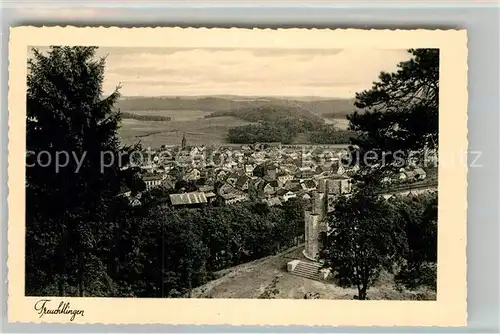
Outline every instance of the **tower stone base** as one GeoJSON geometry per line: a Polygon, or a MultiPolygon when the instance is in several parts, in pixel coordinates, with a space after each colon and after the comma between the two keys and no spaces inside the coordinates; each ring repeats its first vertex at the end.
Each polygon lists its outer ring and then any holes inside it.
{"type": "Polygon", "coordinates": [[[315,214],[311,212],[305,212],[305,224],[306,222],[305,231],[305,248],[303,253],[305,257],[311,260],[317,260],[319,253],[319,245],[318,241],[319,237],[319,230],[322,217],[318,214],[315,214]]]}
{"type": "Polygon", "coordinates": [[[302,254],[308,259],[314,261],[318,260],[320,249],[320,233],[326,231],[325,214],[326,214],[325,201],[326,195],[323,193],[316,192],[313,194],[312,211],[305,211],[304,217],[305,221],[305,248],[302,254]]]}

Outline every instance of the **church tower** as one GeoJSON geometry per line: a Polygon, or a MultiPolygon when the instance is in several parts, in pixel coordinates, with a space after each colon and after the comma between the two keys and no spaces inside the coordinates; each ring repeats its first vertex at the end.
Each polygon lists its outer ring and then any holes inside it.
{"type": "Polygon", "coordinates": [[[181,144],[181,148],[183,151],[186,147],[186,140],[185,135],[184,133],[182,139],[181,144]]]}

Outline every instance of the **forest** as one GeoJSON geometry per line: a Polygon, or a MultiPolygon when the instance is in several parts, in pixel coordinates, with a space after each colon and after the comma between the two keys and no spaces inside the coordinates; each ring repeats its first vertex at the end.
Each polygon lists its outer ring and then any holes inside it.
{"type": "Polygon", "coordinates": [[[212,118],[217,117],[232,116],[251,122],[275,122],[284,119],[292,119],[298,122],[302,121],[304,126],[304,130],[308,130],[316,126],[324,124],[324,120],[320,117],[303,108],[297,107],[270,105],[265,105],[260,107],[241,109],[229,111],[224,111],[214,112],[204,117],[207,118],[212,118]]]}
{"type": "Polygon", "coordinates": [[[213,273],[219,270],[276,253],[281,250],[295,245],[303,230],[302,211],[301,203],[293,201],[280,208],[269,208],[258,203],[236,204],[230,207],[209,206],[195,209],[176,209],[169,206],[147,205],[140,208],[133,208],[126,202],[115,201],[110,214],[106,219],[106,225],[93,232],[94,247],[86,249],[82,277],[74,271],[78,266],[78,256],[76,247],[71,247],[72,243],[79,243],[76,234],[67,235],[68,244],[65,259],[67,265],[62,267],[60,262],[52,263],[57,257],[59,233],[47,233],[43,245],[30,238],[30,253],[27,277],[27,295],[109,296],[138,297],[182,297],[189,293],[190,289],[205,283],[214,278],[213,273]],[[43,251],[33,255],[33,250],[43,246],[43,251]]]}
{"type": "Polygon", "coordinates": [[[358,133],[356,131],[346,130],[338,130],[335,126],[329,125],[324,125],[319,129],[310,133],[309,135],[309,139],[312,144],[349,144],[352,142],[352,138],[358,137],[358,133]]]}
{"type": "Polygon", "coordinates": [[[133,119],[143,121],[170,121],[172,117],[157,115],[141,115],[133,113],[122,111],[121,114],[122,119],[133,119]]]}
{"type": "Polygon", "coordinates": [[[238,117],[244,120],[258,123],[238,127],[230,128],[228,132],[227,139],[230,143],[243,144],[251,144],[261,142],[280,142],[284,144],[290,144],[294,142],[299,134],[305,133],[308,139],[311,144],[346,144],[350,143],[350,138],[357,134],[353,131],[338,130],[334,125],[325,124],[324,119],[308,111],[298,107],[272,106],[262,106],[264,107],[234,111],[216,112],[204,117],[208,118],[230,116],[238,117]]]}
{"type": "Polygon", "coordinates": [[[241,144],[252,144],[260,142],[280,142],[284,144],[293,144],[300,133],[305,133],[310,144],[351,144],[351,138],[357,137],[358,133],[355,131],[337,129],[333,126],[324,124],[319,125],[305,124],[301,120],[287,119],[270,122],[264,122],[257,124],[252,124],[231,128],[228,131],[227,138],[230,143],[241,144]]]}

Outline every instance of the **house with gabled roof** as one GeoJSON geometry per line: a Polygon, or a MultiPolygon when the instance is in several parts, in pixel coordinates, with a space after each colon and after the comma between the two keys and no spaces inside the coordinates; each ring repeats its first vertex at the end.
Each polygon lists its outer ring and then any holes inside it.
{"type": "Polygon", "coordinates": [[[146,185],[146,189],[151,189],[160,186],[162,182],[163,178],[161,175],[154,175],[148,174],[150,175],[146,175],[142,178],[146,185]]]}
{"type": "Polygon", "coordinates": [[[357,173],[360,169],[360,166],[357,164],[353,165],[355,166],[343,168],[345,169],[345,174],[348,175],[353,175],[357,173]]]}
{"type": "Polygon", "coordinates": [[[311,179],[306,179],[301,182],[301,186],[303,190],[307,191],[311,191],[316,189],[317,185],[315,181],[311,179]]]}
{"type": "Polygon", "coordinates": [[[330,170],[329,168],[323,165],[320,165],[316,166],[315,170],[316,174],[317,174],[330,170]]]}
{"type": "Polygon", "coordinates": [[[248,190],[249,186],[250,178],[246,175],[242,175],[244,176],[241,176],[236,180],[235,187],[243,191],[248,190]]]}
{"type": "Polygon", "coordinates": [[[200,179],[201,175],[201,173],[199,169],[195,168],[191,168],[187,170],[183,177],[184,180],[187,181],[195,181],[200,179]]]}
{"type": "Polygon", "coordinates": [[[292,198],[296,198],[297,196],[297,194],[295,192],[289,191],[287,192],[281,196],[283,202],[285,202],[292,198]]]}
{"type": "Polygon", "coordinates": [[[224,168],[231,169],[235,168],[238,164],[236,161],[229,161],[223,164],[223,166],[224,168]]]}
{"type": "Polygon", "coordinates": [[[281,170],[285,173],[293,175],[297,170],[299,168],[294,164],[285,164],[280,166],[281,170]]]}
{"type": "Polygon", "coordinates": [[[305,200],[310,200],[311,198],[311,196],[307,193],[305,193],[303,194],[299,197],[305,200]]]}
{"type": "Polygon", "coordinates": [[[236,192],[234,193],[230,193],[221,195],[222,198],[225,204],[228,205],[236,203],[245,201],[248,199],[248,195],[242,192],[236,192]]]}
{"type": "Polygon", "coordinates": [[[208,203],[211,203],[215,201],[217,195],[214,192],[210,191],[211,192],[206,192],[204,193],[206,198],[207,198],[208,203]]]}
{"type": "Polygon", "coordinates": [[[254,189],[258,190],[262,188],[264,186],[266,181],[263,178],[259,177],[252,177],[250,180],[251,185],[254,189]]]}
{"type": "Polygon", "coordinates": [[[118,193],[116,196],[117,197],[122,197],[129,198],[131,195],[131,191],[129,187],[124,184],[122,184],[118,193]]]}
{"type": "Polygon", "coordinates": [[[214,191],[214,187],[211,185],[200,185],[198,188],[199,191],[202,192],[206,192],[204,193],[214,191]]]}
{"type": "Polygon", "coordinates": [[[276,196],[281,197],[290,191],[284,188],[280,188],[276,190],[276,196]]]}
{"type": "Polygon", "coordinates": [[[274,194],[276,190],[276,187],[272,184],[274,183],[265,181],[260,183],[259,182],[259,187],[257,188],[259,195],[264,197],[268,197],[274,194]]]}
{"type": "Polygon", "coordinates": [[[274,187],[271,182],[267,181],[260,177],[254,177],[249,180],[249,186],[248,190],[250,193],[250,190],[254,193],[258,194],[259,197],[267,197],[272,194],[274,193],[274,187]]]}
{"type": "Polygon", "coordinates": [[[352,183],[350,178],[343,175],[334,175],[329,177],[320,179],[318,181],[318,190],[321,194],[326,191],[330,194],[333,195],[346,194],[351,192],[352,188],[352,183]]]}
{"type": "Polygon", "coordinates": [[[237,190],[235,187],[227,183],[223,184],[217,191],[217,193],[220,195],[222,195],[236,192],[237,190]]]}
{"type": "Polygon", "coordinates": [[[298,191],[302,189],[302,187],[300,183],[300,180],[297,180],[293,179],[295,180],[290,180],[285,184],[284,188],[290,191],[298,191]]]}
{"type": "Polygon", "coordinates": [[[277,181],[276,180],[276,178],[274,178],[268,175],[266,175],[262,178],[267,182],[277,181]]]}
{"type": "Polygon", "coordinates": [[[404,170],[404,171],[400,173],[400,180],[411,182],[415,180],[416,173],[413,171],[408,170],[404,170]]]}
{"type": "Polygon", "coordinates": [[[271,181],[266,181],[266,185],[270,185],[268,186],[272,187],[273,191],[279,187],[277,180],[269,180],[271,181]]]}
{"type": "Polygon", "coordinates": [[[262,200],[269,206],[278,206],[283,205],[278,197],[271,197],[267,199],[262,200]]]}
{"type": "Polygon", "coordinates": [[[177,156],[176,157],[175,161],[179,164],[185,167],[190,166],[194,163],[194,160],[192,156],[187,153],[182,153],[177,156]]]}
{"type": "Polygon", "coordinates": [[[254,165],[250,164],[245,164],[244,169],[245,170],[245,174],[249,177],[251,177],[253,174],[254,169],[254,165]]]}
{"type": "Polygon", "coordinates": [[[294,179],[294,175],[284,172],[280,172],[277,177],[277,181],[279,186],[282,187],[286,184],[286,182],[290,181],[294,179]]]}
{"type": "Polygon", "coordinates": [[[422,180],[426,178],[427,174],[422,168],[418,167],[414,169],[415,177],[416,180],[422,180]]]}
{"type": "Polygon", "coordinates": [[[343,163],[338,159],[334,159],[331,165],[331,169],[335,174],[342,175],[346,173],[346,169],[344,168],[343,163]]]}
{"type": "Polygon", "coordinates": [[[278,170],[279,169],[275,166],[266,166],[265,172],[265,176],[271,179],[275,180],[277,176],[278,170]]]}
{"type": "Polygon", "coordinates": [[[216,180],[221,182],[225,182],[231,173],[230,171],[224,169],[220,169],[215,172],[216,176],[216,180]]]}
{"type": "Polygon", "coordinates": [[[130,204],[132,207],[136,207],[141,205],[142,204],[139,199],[135,198],[133,198],[130,200],[130,204]]]}
{"type": "Polygon", "coordinates": [[[295,173],[295,177],[299,179],[305,179],[313,177],[315,175],[315,171],[309,167],[300,167],[295,173]]]}
{"type": "Polygon", "coordinates": [[[162,186],[168,189],[171,189],[175,188],[175,182],[172,177],[167,177],[162,180],[161,185],[162,186]]]}
{"type": "Polygon", "coordinates": [[[240,176],[239,173],[235,172],[232,172],[226,179],[225,181],[230,184],[234,186],[236,183],[236,182],[240,176]]]}

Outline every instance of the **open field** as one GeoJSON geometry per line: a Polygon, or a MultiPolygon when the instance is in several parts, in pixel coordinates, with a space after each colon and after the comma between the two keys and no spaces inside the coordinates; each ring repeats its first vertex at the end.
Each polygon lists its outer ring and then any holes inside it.
{"type": "MultiPolygon", "coordinates": [[[[195,298],[259,298],[273,284],[273,280],[277,280],[276,288],[280,292],[274,297],[278,299],[303,299],[306,293],[319,293],[321,299],[352,299],[358,293],[356,288],[342,288],[329,281],[321,282],[296,276],[286,271],[286,263],[301,256],[302,246],[294,249],[289,253],[272,256],[224,270],[221,277],[193,290],[191,296],[195,298]]],[[[399,292],[394,288],[391,275],[384,273],[376,284],[368,290],[368,297],[372,300],[407,300],[414,299],[418,292],[430,300],[436,300],[435,292],[424,290],[412,292],[405,290],[399,292]]]]}
{"type": "Polygon", "coordinates": [[[325,118],[325,122],[328,124],[333,124],[341,130],[346,130],[348,129],[349,121],[345,118],[325,118]]]}
{"type": "Polygon", "coordinates": [[[130,119],[126,119],[122,120],[121,127],[119,131],[119,135],[122,139],[122,143],[130,145],[140,141],[143,146],[158,147],[162,145],[167,145],[180,144],[184,133],[188,144],[193,145],[204,145],[221,143],[225,142],[225,137],[229,128],[237,126],[246,125],[251,123],[232,117],[219,117],[221,118],[205,119],[179,120],[173,120],[168,122],[150,121],[141,121],[130,119]]]}

